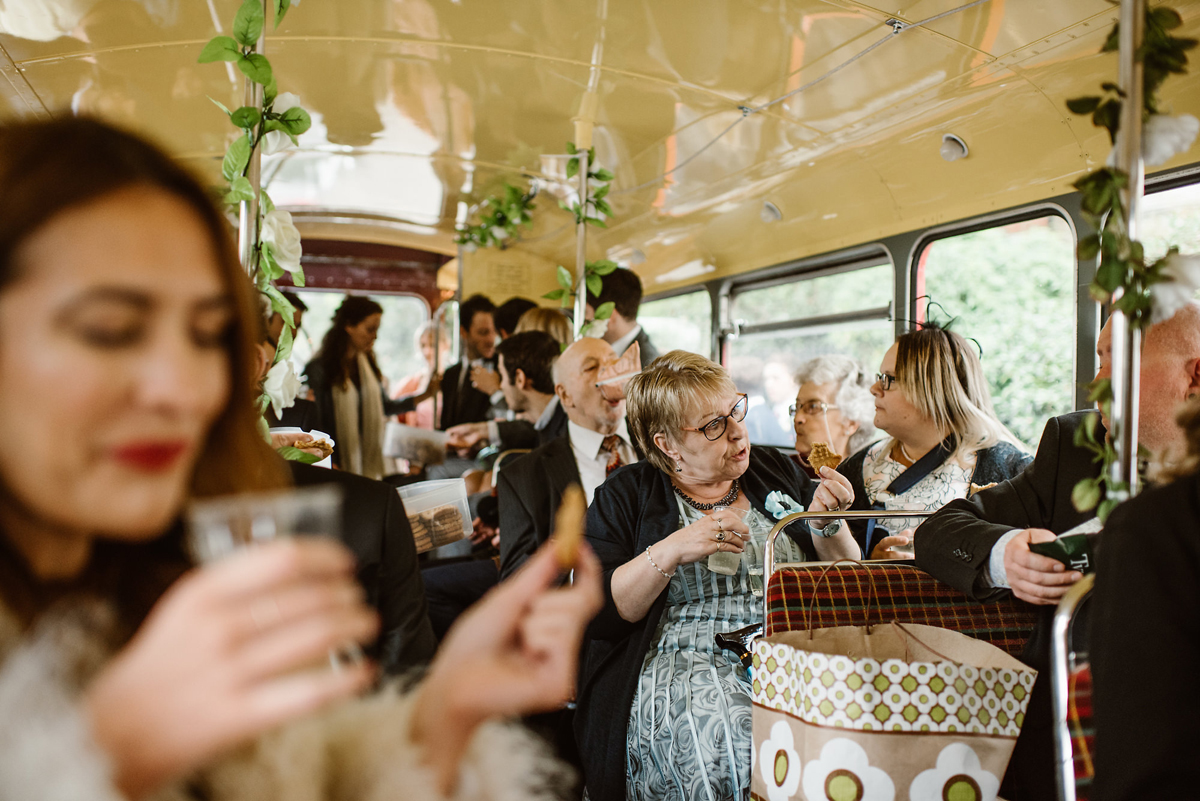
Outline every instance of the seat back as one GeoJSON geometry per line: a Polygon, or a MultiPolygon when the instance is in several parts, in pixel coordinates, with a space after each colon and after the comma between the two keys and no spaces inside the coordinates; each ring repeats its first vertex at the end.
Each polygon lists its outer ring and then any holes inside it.
{"type": "Polygon", "coordinates": [[[1072,646],[1072,629],[1080,610],[1093,589],[1094,575],[1086,575],[1069,590],[1060,602],[1054,616],[1051,639],[1051,681],[1056,761],[1056,779],[1059,798],[1063,801],[1075,801],[1088,798],[1094,772],[1093,753],[1094,726],[1092,720],[1092,677],[1087,653],[1076,652],[1072,646]]]}

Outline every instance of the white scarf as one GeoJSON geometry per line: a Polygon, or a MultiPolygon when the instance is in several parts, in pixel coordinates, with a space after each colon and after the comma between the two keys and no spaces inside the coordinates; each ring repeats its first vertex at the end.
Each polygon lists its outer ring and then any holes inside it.
{"type": "Polygon", "coordinates": [[[384,472],[382,446],[385,423],[380,385],[365,353],[359,353],[357,359],[359,386],[347,379],[342,386],[333,387],[332,392],[337,434],[336,446],[340,454],[340,467],[346,471],[376,479],[383,478],[384,472]],[[361,439],[359,420],[362,414],[361,439]]]}

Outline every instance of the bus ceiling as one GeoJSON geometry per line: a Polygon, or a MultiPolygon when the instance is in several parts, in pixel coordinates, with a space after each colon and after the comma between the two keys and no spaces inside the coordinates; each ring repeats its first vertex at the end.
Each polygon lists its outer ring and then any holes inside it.
{"type": "MultiPolygon", "coordinates": [[[[613,172],[608,228],[589,228],[588,257],[613,259],[639,272],[651,296],[1064,195],[1081,172],[1102,162],[1110,149],[1104,132],[1066,111],[1064,103],[1116,72],[1115,55],[1098,52],[1117,14],[1106,0],[921,1],[901,7],[878,0],[790,0],[782,3],[522,0],[458,1],[310,0],[268,35],[269,56],[315,120],[297,149],[265,158],[263,179],[277,205],[297,213],[302,232],[314,239],[371,242],[451,257],[455,229],[483,199],[508,185],[539,190],[533,224],[512,247],[463,254],[463,290],[536,295],[553,287],[555,266],[574,263],[574,225],[555,199],[565,194],[562,166],[582,97],[592,87],[596,164],[613,172]]],[[[241,75],[196,61],[200,46],[234,15],[239,0],[8,0],[0,10],[0,117],[94,113],[149,134],[215,182],[230,129],[208,98],[241,105],[241,75]]],[[[1167,82],[1164,99],[1174,114],[1200,114],[1200,70],[1167,82]]],[[[1200,0],[1180,0],[1184,37],[1200,35],[1200,0]]],[[[1200,162],[1199,143],[1167,165],[1168,169],[1200,162]]]]}

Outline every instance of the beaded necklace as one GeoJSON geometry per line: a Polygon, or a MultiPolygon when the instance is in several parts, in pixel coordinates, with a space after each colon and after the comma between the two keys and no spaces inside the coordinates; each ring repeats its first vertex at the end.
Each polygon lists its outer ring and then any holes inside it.
{"type": "Polygon", "coordinates": [[[672,483],[673,488],[676,494],[686,503],[693,508],[699,511],[710,511],[717,506],[729,506],[737,500],[739,493],[739,481],[735,478],[730,490],[724,497],[713,503],[703,503],[695,500],[685,493],[676,485],[672,483]]]}

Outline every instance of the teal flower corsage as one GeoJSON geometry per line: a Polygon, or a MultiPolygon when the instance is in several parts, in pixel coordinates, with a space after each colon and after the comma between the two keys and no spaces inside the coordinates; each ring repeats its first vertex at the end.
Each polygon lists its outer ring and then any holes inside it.
{"type": "Polygon", "coordinates": [[[779,491],[773,491],[767,497],[765,503],[766,510],[773,515],[776,521],[792,513],[804,511],[804,507],[798,503],[788,495],[779,491]]]}

